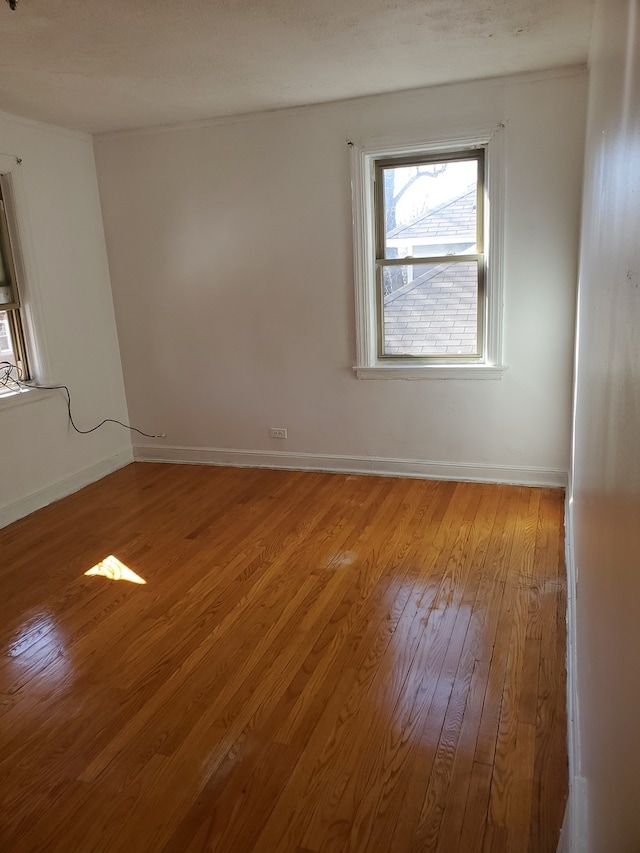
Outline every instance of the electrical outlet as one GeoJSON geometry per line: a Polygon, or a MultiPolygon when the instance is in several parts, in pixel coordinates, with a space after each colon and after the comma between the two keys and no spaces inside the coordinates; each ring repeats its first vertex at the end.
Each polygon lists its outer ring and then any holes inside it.
{"type": "Polygon", "coordinates": [[[287,439],[287,428],[277,428],[271,427],[269,433],[271,438],[282,439],[287,439]]]}

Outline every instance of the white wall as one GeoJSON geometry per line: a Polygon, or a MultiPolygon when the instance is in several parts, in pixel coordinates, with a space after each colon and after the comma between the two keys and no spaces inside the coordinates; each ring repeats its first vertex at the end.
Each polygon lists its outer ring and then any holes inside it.
{"type": "Polygon", "coordinates": [[[598,853],[634,853],[640,849],[640,275],[640,13],[637,0],[600,0],[597,7],[590,63],[590,91],[579,303],[572,504],[573,514],[573,562],[578,575],[577,606],[576,669],[580,725],[578,733],[579,754],[572,768],[577,821],[574,827],[574,849],[598,853]]]}
{"type": "Polygon", "coordinates": [[[383,96],[233,120],[96,138],[95,149],[120,342],[131,418],[169,433],[164,447],[137,447],[141,458],[189,459],[413,471],[430,474],[562,483],[569,463],[573,331],[587,74],[575,70],[534,78],[501,79],[383,96]],[[427,138],[444,124],[461,127],[507,122],[506,331],[505,355],[509,368],[502,381],[365,381],[356,379],[349,158],[346,140],[376,137],[401,130],[427,138]],[[269,425],[288,428],[287,443],[268,438],[269,425]],[[217,452],[215,448],[253,451],[245,454],[217,452]],[[384,460],[417,460],[405,465],[384,460]]]}
{"type": "MultiPolygon", "coordinates": [[[[81,427],[91,426],[106,416],[124,419],[127,415],[91,138],[0,114],[0,151],[5,161],[22,157],[19,179],[27,212],[21,239],[29,256],[31,274],[27,296],[41,344],[39,379],[67,384],[71,390],[76,420],[81,427]]],[[[98,477],[131,458],[130,433],[110,425],[89,436],[78,436],[68,425],[65,402],[61,392],[55,392],[33,402],[10,405],[0,399],[0,526],[98,477]]]]}

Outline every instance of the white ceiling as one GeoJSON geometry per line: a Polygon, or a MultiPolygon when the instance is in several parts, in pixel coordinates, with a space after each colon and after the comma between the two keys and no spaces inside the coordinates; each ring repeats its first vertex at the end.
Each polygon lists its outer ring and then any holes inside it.
{"type": "Polygon", "coordinates": [[[340,99],[442,83],[586,62],[593,0],[19,0],[15,12],[0,0],[0,110],[86,131],[101,132],[209,118],[340,99]]]}

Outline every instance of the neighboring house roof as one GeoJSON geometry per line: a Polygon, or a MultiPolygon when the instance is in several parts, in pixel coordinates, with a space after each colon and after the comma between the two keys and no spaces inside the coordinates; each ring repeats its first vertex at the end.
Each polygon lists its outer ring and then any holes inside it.
{"type": "MultiPolygon", "coordinates": [[[[414,273],[414,278],[384,297],[385,352],[390,355],[428,355],[471,354],[476,351],[477,325],[477,278],[474,262],[428,264],[406,268],[414,273]]],[[[472,186],[459,196],[444,203],[389,233],[387,240],[400,243],[441,242],[476,243],[476,189],[472,186]]]]}
{"type": "Polygon", "coordinates": [[[426,355],[473,354],[476,350],[477,324],[477,279],[474,263],[457,263],[431,266],[399,290],[384,299],[385,352],[389,355],[426,355]]]}
{"type": "Polygon", "coordinates": [[[420,240],[427,240],[439,237],[455,237],[462,241],[469,238],[475,243],[476,235],[476,188],[474,184],[465,190],[463,194],[453,199],[446,201],[410,222],[395,228],[387,234],[387,242],[416,242],[420,240]]]}

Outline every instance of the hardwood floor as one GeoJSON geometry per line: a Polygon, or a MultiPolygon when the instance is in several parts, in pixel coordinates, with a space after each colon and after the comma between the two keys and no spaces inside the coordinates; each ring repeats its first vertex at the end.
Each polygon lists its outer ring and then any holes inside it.
{"type": "Polygon", "coordinates": [[[507,851],[537,853],[556,850],[566,797],[564,494],[559,490],[299,472],[134,464],[0,532],[0,849],[8,853],[118,851],[138,853],[367,851],[373,853],[507,851]],[[146,584],[84,574],[112,554],[146,584]]]}

